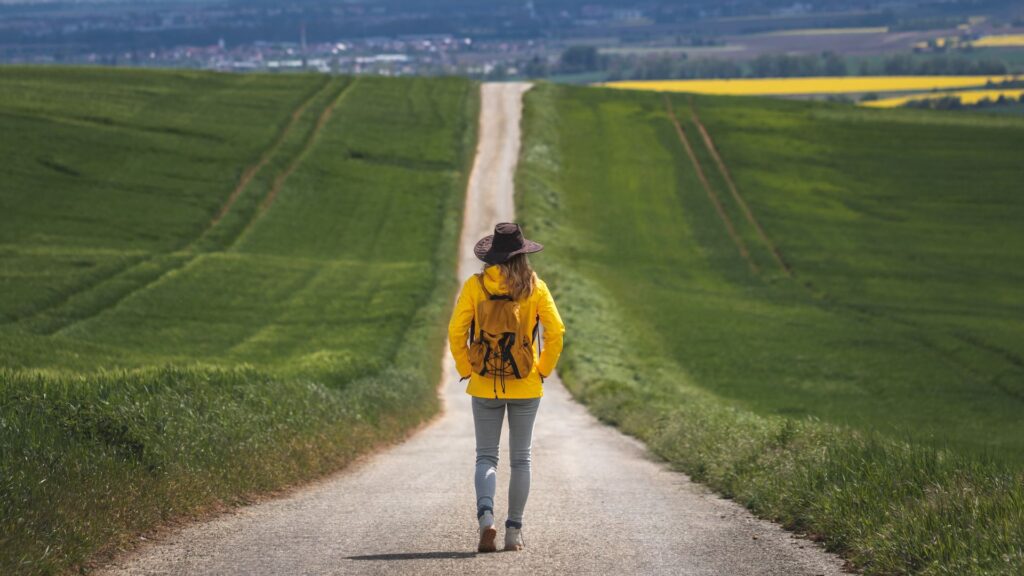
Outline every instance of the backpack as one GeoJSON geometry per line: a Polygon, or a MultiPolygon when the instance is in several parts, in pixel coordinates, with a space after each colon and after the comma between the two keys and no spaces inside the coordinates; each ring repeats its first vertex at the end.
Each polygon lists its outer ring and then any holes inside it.
{"type": "Polygon", "coordinates": [[[479,303],[470,329],[469,358],[473,371],[483,376],[492,376],[495,381],[495,394],[497,398],[497,383],[500,379],[503,395],[505,391],[505,378],[512,377],[519,379],[527,376],[532,369],[535,359],[532,345],[537,335],[539,320],[539,314],[531,331],[528,326],[529,319],[522,318],[523,310],[519,302],[512,300],[510,295],[491,294],[484,285],[483,274],[478,274],[477,278],[487,299],[479,303]]]}

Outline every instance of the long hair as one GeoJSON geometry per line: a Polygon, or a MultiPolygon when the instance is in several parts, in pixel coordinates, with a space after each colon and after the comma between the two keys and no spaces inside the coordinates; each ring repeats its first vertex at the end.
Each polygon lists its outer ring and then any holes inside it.
{"type": "Polygon", "coordinates": [[[530,264],[526,254],[519,254],[509,258],[506,262],[497,264],[505,280],[506,286],[512,299],[518,301],[528,298],[532,295],[535,288],[535,280],[536,276],[530,264]]]}

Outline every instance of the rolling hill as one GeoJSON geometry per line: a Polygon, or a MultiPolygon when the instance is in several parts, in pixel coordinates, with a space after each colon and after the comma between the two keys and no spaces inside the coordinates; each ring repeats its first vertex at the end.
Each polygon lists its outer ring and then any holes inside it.
{"type": "Polygon", "coordinates": [[[450,273],[475,129],[477,92],[468,80],[351,78],[308,75],[272,76],[92,69],[6,68],[0,79],[0,124],[4,133],[3,189],[0,200],[0,445],[0,572],[54,572],[121,544],[125,535],[338,468],[374,445],[395,439],[437,411],[436,385],[448,306],[455,286],[450,273]]]}
{"type": "Polygon", "coordinates": [[[518,202],[525,225],[540,236],[560,239],[543,264],[573,334],[561,371],[567,386],[599,416],[644,439],[654,450],[701,481],[798,531],[817,534],[868,573],[1013,573],[1024,563],[1020,509],[1024,453],[1024,330],[1021,323],[1024,196],[1020,194],[1024,124],[1018,118],[859,109],[845,105],[744,98],[654,94],[540,85],[527,95],[518,202]]]}

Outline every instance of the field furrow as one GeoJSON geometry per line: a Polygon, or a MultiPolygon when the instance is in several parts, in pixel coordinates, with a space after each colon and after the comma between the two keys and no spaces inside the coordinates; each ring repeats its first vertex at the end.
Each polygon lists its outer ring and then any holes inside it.
{"type": "Polygon", "coordinates": [[[777,247],[768,236],[760,223],[755,217],[749,206],[739,192],[730,174],[728,169],[716,147],[710,134],[703,125],[691,98],[690,103],[690,111],[692,119],[698,130],[708,151],[711,155],[733,198],[739,206],[747,220],[755,229],[760,239],[770,251],[782,272],[788,276],[794,275],[791,268],[782,257],[777,247]]]}
{"type": "MultiPolygon", "coordinates": [[[[182,254],[151,254],[112,270],[105,274],[92,277],[78,285],[47,305],[25,311],[8,321],[19,322],[33,332],[51,335],[66,326],[94,315],[114,305],[132,292],[152,283],[163,275],[179,268],[187,262],[188,258],[182,254]]],[[[187,253],[198,248],[205,237],[210,234],[281,146],[305,111],[316,98],[330,87],[330,82],[326,80],[315,89],[292,111],[289,121],[285,123],[272,143],[261,153],[258,161],[244,169],[237,183],[226,200],[200,234],[179,250],[187,253]]]]}
{"type": "Polygon", "coordinates": [[[276,176],[270,189],[260,204],[260,213],[264,212],[271,206],[283,187],[285,182],[303,160],[315,144],[320,133],[324,126],[330,118],[333,111],[341,102],[346,94],[358,83],[358,77],[341,88],[331,101],[329,105],[324,108],[318,116],[312,129],[309,133],[299,151],[284,170],[276,176]]]}
{"type": "Polygon", "coordinates": [[[153,286],[167,275],[182,270],[201,254],[230,247],[267,208],[280,191],[289,175],[293,172],[308,152],[333,108],[354,82],[336,81],[326,82],[295,110],[279,136],[263,154],[258,162],[244,171],[236,187],[204,232],[183,249],[170,254],[154,255],[131,266],[95,285],[70,295],[64,302],[23,320],[23,324],[37,334],[56,335],[115,307],[128,298],[153,286]],[[269,165],[279,165],[282,146],[291,135],[296,124],[314,101],[327,95],[331,97],[319,111],[315,120],[286,164],[272,179],[272,183],[262,196],[257,208],[251,200],[249,206],[233,216],[244,219],[244,226],[236,232],[223,232],[218,229],[218,225],[229,228],[224,218],[254,180],[266,178],[261,171],[269,165]],[[215,234],[218,239],[210,241],[215,234]]]}
{"type": "Polygon", "coordinates": [[[759,514],[820,537],[867,573],[1017,574],[1024,563],[1020,509],[1024,450],[1020,310],[1024,202],[1018,190],[1024,167],[1012,158],[1024,143],[1020,122],[942,113],[864,110],[838,104],[693,96],[698,115],[675,112],[685,136],[707,131],[689,146],[709,185],[733,183],[741,198],[722,193],[719,205],[765,270],[777,268],[753,222],[744,216],[744,202],[794,272],[796,283],[751,273],[723,228],[721,214],[706,201],[701,178],[679,171],[674,178],[643,158],[667,160],[680,141],[658,133],[650,112],[662,97],[540,84],[527,97],[524,151],[518,176],[524,225],[568,247],[545,254],[543,273],[560,300],[578,302],[563,313],[568,325],[588,336],[567,347],[559,369],[568,388],[595,413],[638,437],[680,468],[759,514]]]}
{"type": "Polygon", "coordinates": [[[381,443],[395,441],[436,411],[437,352],[445,340],[444,322],[455,286],[450,274],[476,123],[476,85],[463,79],[365,79],[305,74],[259,75],[24,67],[0,77],[0,130],[26,135],[18,142],[0,141],[12,175],[0,197],[0,318],[64,301],[0,330],[0,573],[51,574],[78,567],[102,550],[114,550],[156,526],[336,470],[381,443]],[[108,127],[98,131],[91,123],[53,123],[46,116],[85,114],[108,127]],[[349,154],[354,148],[382,163],[370,165],[349,154]]]}
{"type": "Polygon", "coordinates": [[[262,153],[258,161],[244,169],[237,184],[225,202],[210,221],[210,227],[215,226],[227,213],[252,180],[273,156],[283,143],[290,132],[320,92],[327,89],[330,83],[329,79],[325,78],[321,89],[310,94],[291,114],[288,123],[284,125],[272,144],[262,153]]]}
{"type": "Polygon", "coordinates": [[[747,263],[752,273],[756,275],[760,272],[759,266],[755,263],[745,242],[738,233],[732,220],[727,213],[718,194],[711,185],[677,116],[668,97],[664,97],[666,111],[674,127],[679,140],[683,146],[692,164],[696,174],[727,232],[742,257],[747,263]]]}

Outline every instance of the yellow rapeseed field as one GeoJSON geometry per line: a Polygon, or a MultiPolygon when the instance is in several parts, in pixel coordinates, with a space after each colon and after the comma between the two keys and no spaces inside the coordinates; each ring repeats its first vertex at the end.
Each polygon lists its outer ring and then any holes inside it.
{"type": "Polygon", "coordinates": [[[1011,35],[1001,35],[985,36],[970,43],[976,47],[1024,47],[1024,34],[1015,34],[1011,35]]]}
{"type": "Polygon", "coordinates": [[[962,104],[969,105],[976,104],[985,98],[995,101],[1002,95],[1008,98],[1019,99],[1024,95],[1024,89],[1006,89],[998,90],[953,91],[914,95],[861,102],[861,106],[880,108],[893,108],[902,106],[912,101],[935,99],[946,97],[958,97],[962,104]]]}
{"type": "Polygon", "coordinates": [[[611,88],[695,93],[725,95],[784,95],[882,92],[902,92],[981,87],[991,82],[1014,80],[1014,76],[846,76],[840,77],[766,78],[746,79],[711,79],[656,81],[620,81],[601,84],[611,88]]]}

